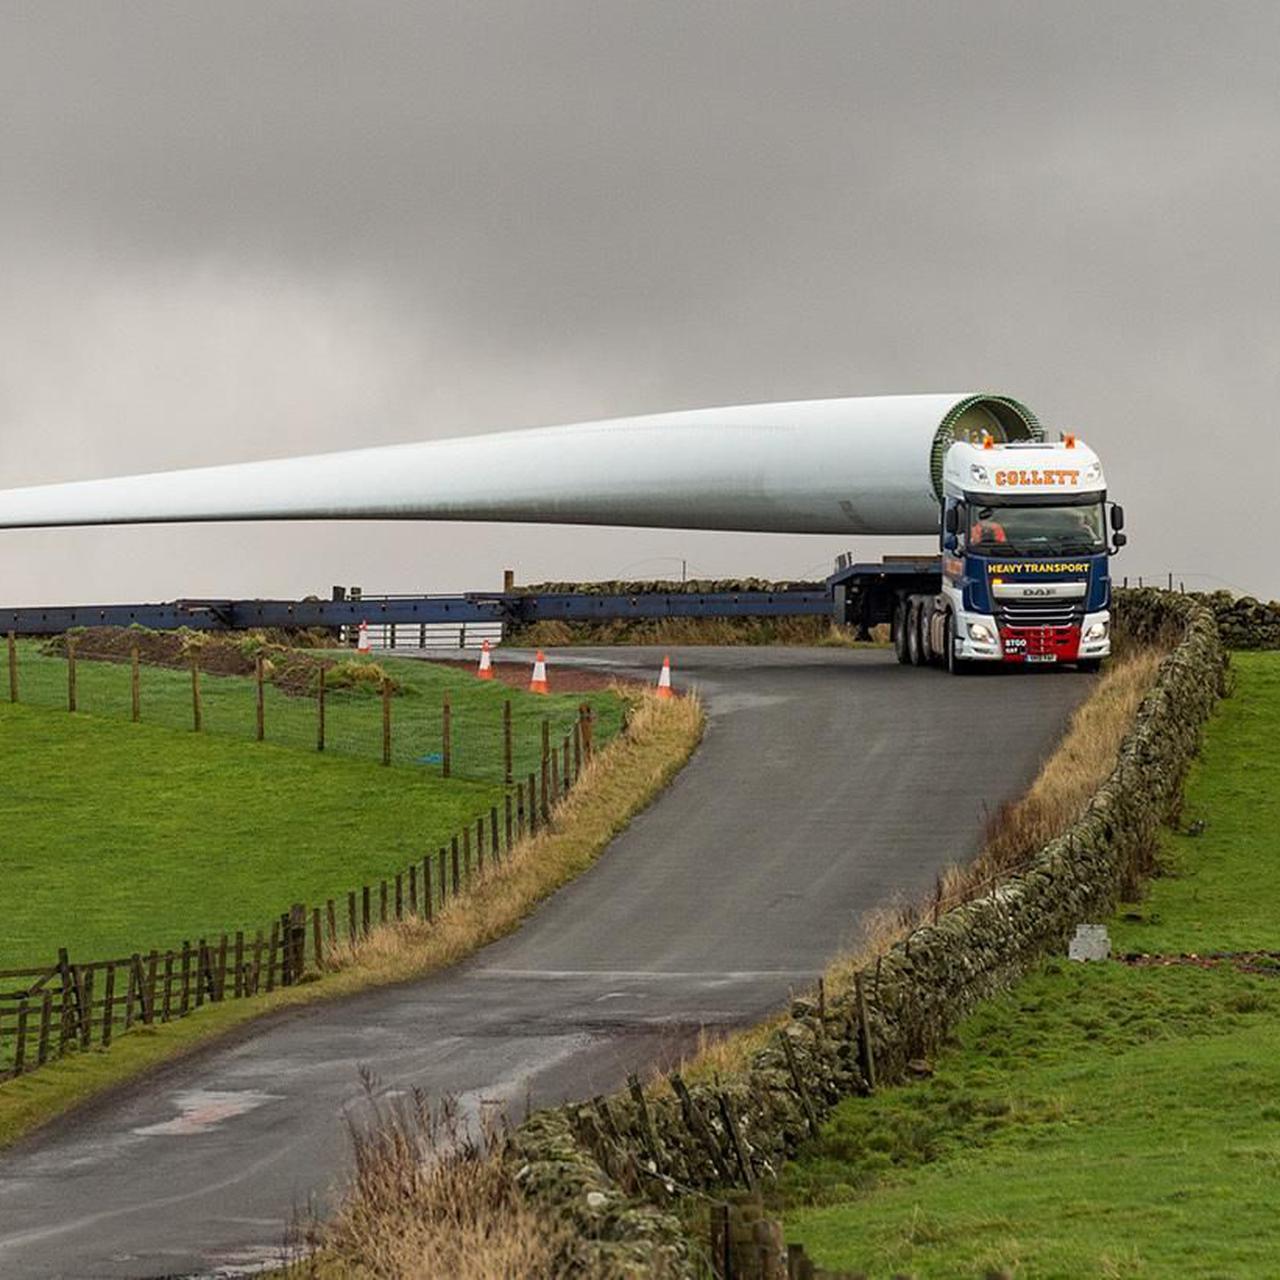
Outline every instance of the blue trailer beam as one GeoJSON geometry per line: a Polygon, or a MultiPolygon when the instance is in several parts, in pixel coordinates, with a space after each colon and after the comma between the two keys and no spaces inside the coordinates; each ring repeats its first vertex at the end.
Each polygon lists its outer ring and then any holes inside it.
{"type": "Polygon", "coordinates": [[[61,633],[73,628],[135,625],[151,629],[236,630],[271,627],[294,628],[357,626],[361,621],[377,624],[503,623],[513,627],[541,620],[579,621],[660,618],[831,615],[834,600],[827,591],[680,594],[646,593],[631,595],[480,593],[452,596],[409,596],[344,600],[186,600],[162,603],[0,609],[0,630],[28,635],[61,633]]]}

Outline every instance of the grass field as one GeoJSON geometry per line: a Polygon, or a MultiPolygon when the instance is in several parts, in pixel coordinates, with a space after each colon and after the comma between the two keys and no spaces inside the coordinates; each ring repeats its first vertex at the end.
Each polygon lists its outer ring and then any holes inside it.
{"type": "MultiPolygon", "coordinates": [[[[554,744],[571,731],[581,701],[591,701],[597,715],[596,739],[612,737],[621,723],[622,701],[609,693],[532,695],[476,680],[462,669],[411,659],[378,656],[377,664],[399,684],[401,692],[392,699],[392,763],[439,776],[442,771],[442,702],[447,690],[451,701],[453,775],[495,782],[503,781],[503,703],[511,698],[517,778],[538,767],[541,757],[541,720],[550,716],[554,744]]],[[[326,698],[326,752],[381,761],[383,740],[381,699],[376,688],[333,691],[326,698]]],[[[256,688],[252,677],[205,674],[201,676],[202,727],[205,733],[254,740],[256,733],[256,688]]],[[[189,671],[144,665],[141,675],[142,722],[188,732],[193,728],[192,686],[189,671]]],[[[128,663],[77,661],[77,709],[85,715],[127,720],[131,712],[130,673],[128,663]]],[[[265,690],[265,738],[271,743],[314,752],[317,739],[317,699],[295,696],[268,684],[265,690]]],[[[67,659],[45,654],[40,641],[19,641],[21,704],[65,710],[68,704],[67,659]]],[[[355,655],[339,650],[333,656],[359,663],[355,655]]]]}
{"type": "MultiPolygon", "coordinates": [[[[135,726],[116,713],[123,684],[123,715],[128,715],[128,668],[99,663],[79,663],[80,705],[104,714],[69,714],[49,707],[0,703],[0,877],[5,923],[0,936],[0,968],[52,962],[60,945],[81,958],[103,958],[241,928],[256,929],[295,900],[314,904],[395,872],[436,847],[495,803],[501,805],[501,703],[510,695],[517,715],[517,766],[531,770],[539,759],[541,716],[551,714],[557,733],[573,722],[581,695],[541,698],[480,685],[464,672],[403,661],[417,690],[396,703],[436,704],[447,686],[463,724],[493,719],[497,728],[485,750],[496,754],[496,765],[442,779],[439,768],[406,763],[386,768],[368,758],[314,750],[313,706],[279,695],[269,709],[268,725],[282,726],[296,717],[299,743],[252,742],[254,683],[238,677],[206,677],[206,705],[214,726],[225,712],[227,733],[163,727],[190,712],[190,676],[157,668],[145,671],[147,722],[135,726]],[[244,733],[232,736],[232,711],[246,715],[244,733]]],[[[22,697],[33,700],[59,680],[65,696],[65,662],[23,654],[22,697]]],[[[608,740],[620,724],[622,703],[612,692],[589,695],[597,713],[597,743],[608,740]]],[[[357,710],[380,748],[381,703],[367,697],[357,710]]]]}
{"type": "MultiPolygon", "coordinates": [[[[1229,964],[1146,967],[1049,962],[1005,998],[989,1002],[964,1022],[928,1081],[841,1104],[818,1142],[784,1176],[788,1238],[803,1241],[821,1266],[864,1270],[871,1275],[980,1276],[999,1270],[1017,1276],[1275,1276],[1280,1242],[1272,1189],[1280,1163],[1280,966],[1263,959],[1256,973],[1229,964]]],[[[1236,655],[1237,691],[1214,719],[1187,791],[1184,825],[1204,821],[1203,835],[1167,835],[1162,860],[1167,871],[1143,902],[1123,909],[1110,924],[1116,950],[1178,957],[1191,952],[1280,950],[1280,847],[1280,653],[1236,655]]]]}

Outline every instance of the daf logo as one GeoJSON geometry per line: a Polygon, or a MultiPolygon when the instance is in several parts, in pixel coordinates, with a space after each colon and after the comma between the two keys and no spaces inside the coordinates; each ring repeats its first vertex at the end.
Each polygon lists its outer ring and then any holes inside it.
{"type": "Polygon", "coordinates": [[[1032,587],[1023,588],[1022,593],[1025,597],[1045,597],[1055,595],[1053,588],[1043,587],[1032,587]]]}

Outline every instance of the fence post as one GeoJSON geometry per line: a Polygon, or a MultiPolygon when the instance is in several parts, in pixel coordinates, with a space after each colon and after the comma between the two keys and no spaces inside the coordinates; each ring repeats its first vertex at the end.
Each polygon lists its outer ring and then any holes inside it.
{"type": "Polygon", "coordinates": [[[392,751],[391,693],[391,683],[389,678],[384,677],[382,688],[383,733],[383,766],[390,766],[392,751]]]}
{"type": "Polygon", "coordinates": [[[496,863],[500,860],[501,849],[499,835],[499,826],[498,811],[496,805],[490,808],[490,843],[492,860],[496,863]]]}
{"type": "Polygon", "coordinates": [[[106,967],[106,975],[104,993],[102,1030],[101,1035],[101,1044],[103,1048],[109,1047],[112,1037],[114,1004],[115,968],[114,964],[108,963],[106,967]]]}
{"type": "Polygon", "coordinates": [[[256,737],[259,742],[263,742],[265,737],[264,660],[263,656],[260,652],[256,657],[255,664],[256,692],[256,737]]]}
{"type": "Polygon", "coordinates": [[[15,632],[10,630],[7,637],[8,655],[9,693],[11,703],[17,703],[19,699],[17,654],[16,637],[15,632]]]}
{"type": "Polygon", "coordinates": [[[448,779],[451,775],[452,752],[451,731],[451,702],[449,693],[446,689],[443,696],[442,713],[442,776],[448,779]]]}
{"type": "Polygon", "coordinates": [[[541,806],[539,817],[544,824],[549,821],[550,813],[550,768],[551,762],[549,757],[544,755],[541,762],[541,790],[540,794],[541,806]]]}
{"type": "Polygon", "coordinates": [[[319,670],[318,683],[317,718],[317,751],[322,753],[325,749],[326,726],[325,721],[326,699],[326,669],[322,665],[319,670]]]}
{"type": "Polygon", "coordinates": [[[448,902],[447,855],[446,847],[441,846],[437,855],[440,904],[442,911],[448,902]]]}
{"type": "Polygon", "coordinates": [[[564,794],[568,795],[572,784],[572,777],[570,768],[571,760],[571,739],[566,735],[563,744],[563,758],[562,781],[564,794]]]}
{"type": "Polygon", "coordinates": [[[316,973],[323,972],[323,937],[321,907],[315,906],[312,913],[313,939],[313,956],[316,973]]]}
{"type": "Polygon", "coordinates": [[[513,813],[512,798],[509,790],[504,797],[505,839],[507,851],[509,855],[513,842],[513,813]]]}
{"type": "MultiPolygon", "coordinates": [[[[549,755],[550,773],[550,802],[553,807],[560,799],[559,752],[553,749],[549,755]]],[[[548,761],[544,759],[543,766],[545,779],[548,761]]],[[[547,801],[544,793],[544,816],[548,808],[547,801]]]]}
{"type": "Polygon", "coordinates": [[[52,1016],[52,991],[46,990],[44,994],[42,1003],[37,1056],[37,1065],[43,1066],[48,1059],[52,1016]]]}
{"type": "Polygon", "coordinates": [[[464,857],[465,882],[469,887],[472,877],[472,854],[471,833],[469,824],[464,824],[462,833],[464,857]]]}
{"type": "Polygon", "coordinates": [[[579,716],[583,741],[583,754],[586,759],[590,760],[594,750],[593,737],[593,718],[590,703],[584,702],[579,707],[579,716]]]}
{"type": "Polygon", "coordinates": [[[194,652],[190,656],[192,692],[193,720],[193,731],[199,734],[202,730],[202,709],[200,685],[199,659],[198,653],[194,652]]]}
{"type": "Polygon", "coordinates": [[[19,1004],[17,1016],[16,1031],[16,1039],[12,1072],[15,1077],[20,1075],[24,1072],[27,1034],[28,1006],[28,998],[24,995],[19,1004]]]}
{"type": "Polygon", "coordinates": [[[66,638],[68,665],[68,711],[74,713],[77,709],[76,651],[76,639],[68,634],[66,638]]]}
{"type": "Polygon", "coordinates": [[[513,737],[512,706],[509,698],[504,702],[503,719],[504,751],[504,783],[509,786],[513,783],[513,737]]]}
{"type": "Polygon", "coordinates": [[[134,723],[139,723],[141,712],[140,687],[140,654],[139,647],[135,644],[131,649],[131,718],[134,723]]]}
{"type": "Polygon", "coordinates": [[[544,716],[542,721],[541,730],[541,758],[544,764],[550,754],[550,718],[544,716]]]}
{"type": "Polygon", "coordinates": [[[430,923],[433,918],[433,898],[431,868],[431,856],[428,854],[423,856],[422,863],[422,915],[426,922],[430,923]]]}
{"type": "Polygon", "coordinates": [[[456,899],[460,891],[460,861],[458,836],[454,835],[451,839],[451,855],[453,879],[453,894],[456,899]]]}

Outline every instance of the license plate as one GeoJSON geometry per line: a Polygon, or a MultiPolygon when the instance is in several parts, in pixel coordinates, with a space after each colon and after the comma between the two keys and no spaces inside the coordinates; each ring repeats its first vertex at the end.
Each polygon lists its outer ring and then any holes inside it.
{"type": "Polygon", "coordinates": [[[1054,654],[1027,654],[1024,660],[1029,663],[1053,663],[1057,661],[1057,656],[1054,654]]]}

